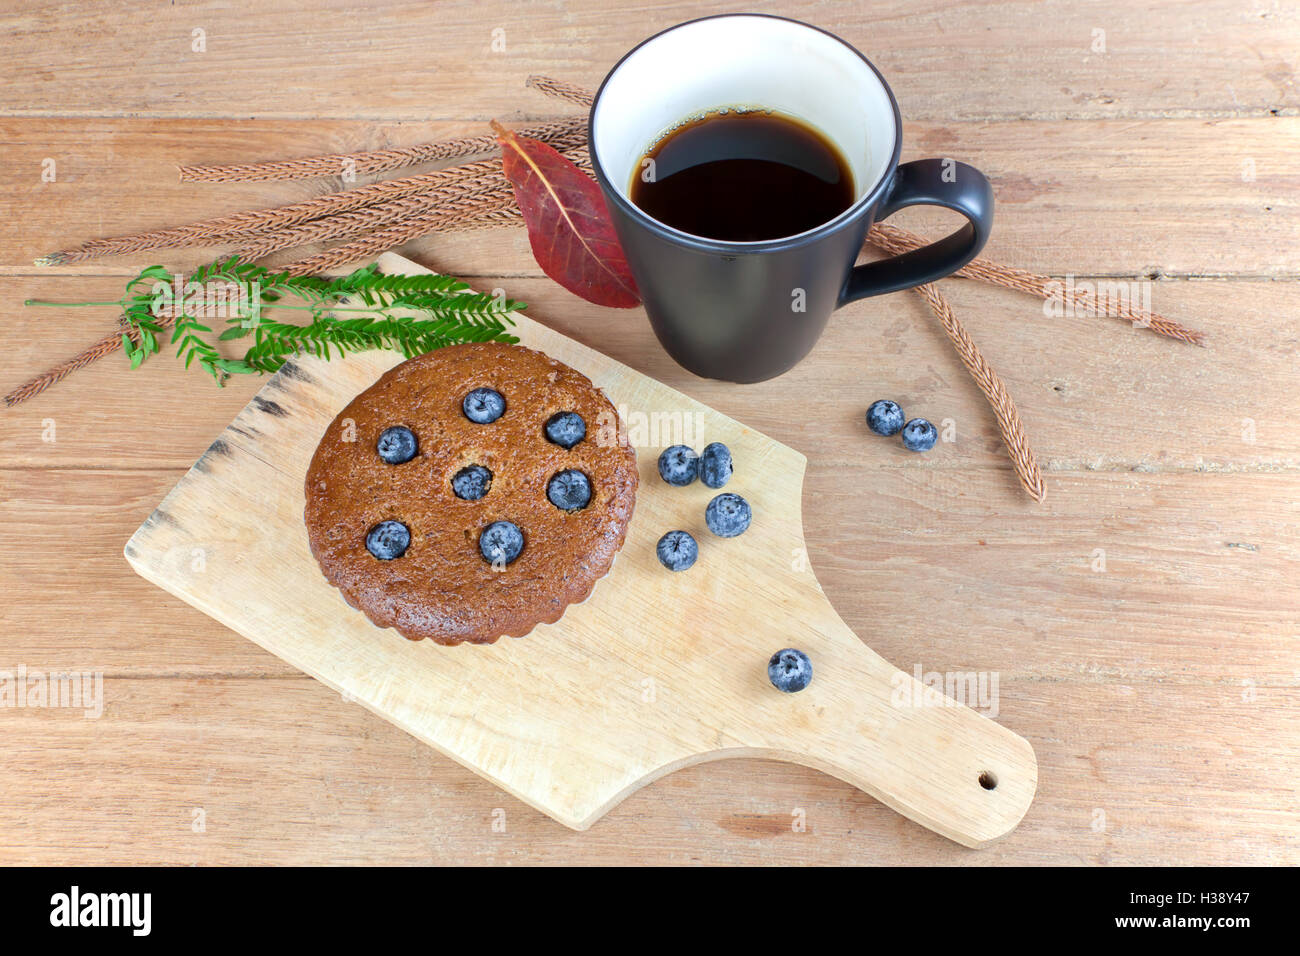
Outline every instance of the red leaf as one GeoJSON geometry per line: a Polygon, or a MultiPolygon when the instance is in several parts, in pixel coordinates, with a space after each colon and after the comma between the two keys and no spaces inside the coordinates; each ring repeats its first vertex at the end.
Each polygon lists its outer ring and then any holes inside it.
{"type": "Polygon", "coordinates": [[[641,303],[637,288],[613,228],[606,202],[597,184],[577,166],[548,145],[533,138],[520,137],[493,120],[491,124],[502,147],[504,170],[525,220],[534,257],[544,272],[560,285],[589,302],[617,308],[632,308],[641,303]]]}

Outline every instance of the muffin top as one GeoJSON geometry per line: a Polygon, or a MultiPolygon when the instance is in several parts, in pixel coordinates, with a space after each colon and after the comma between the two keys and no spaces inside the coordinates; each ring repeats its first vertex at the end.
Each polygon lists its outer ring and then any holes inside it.
{"type": "Polygon", "coordinates": [[[392,627],[411,640],[427,638],[442,644],[493,643],[501,636],[524,636],[537,624],[557,621],[570,603],[583,601],[611,567],[632,516],[638,480],[635,451],[624,442],[616,408],[587,377],[535,350],[499,342],[448,346],[399,364],[351,401],[326,429],[307,471],[305,519],[311,549],[329,582],[379,627],[392,627]]]}

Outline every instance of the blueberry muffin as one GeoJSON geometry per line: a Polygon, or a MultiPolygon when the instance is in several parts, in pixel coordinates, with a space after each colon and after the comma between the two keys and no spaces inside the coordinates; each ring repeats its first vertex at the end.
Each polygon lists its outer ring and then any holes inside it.
{"type": "Polygon", "coordinates": [[[444,347],[396,366],[344,408],[326,430],[307,471],[305,521],[311,549],[328,581],[379,627],[392,627],[411,640],[430,639],[441,644],[492,643],[502,636],[524,636],[537,624],[558,621],[569,604],[584,600],[611,567],[632,517],[638,481],[635,451],[624,442],[616,408],[587,377],[535,350],[499,342],[444,347]]]}

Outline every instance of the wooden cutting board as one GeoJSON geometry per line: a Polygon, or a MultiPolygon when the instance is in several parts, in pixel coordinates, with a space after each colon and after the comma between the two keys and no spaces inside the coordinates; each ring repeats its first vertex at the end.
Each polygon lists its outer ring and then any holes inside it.
{"type": "MultiPolygon", "coordinates": [[[[1013,830],[1028,808],[1036,788],[1036,759],[1028,742],[974,711],[937,696],[875,654],[844,624],[824,595],[805,556],[800,512],[805,456],[520,314],[516,316],[521,341],[587,374],[622,411],[639,456],[640,492],[624,549],[589,599],[523,639],[504,638],[492,646],[443,647],[375,627],[326,583],[309,550],[303,523],[305,469],[326,426],[346,403],[401,359],[397,354],[374,352],[331,362],[299,357],[273,376],[134,534],[123,550],[139,574],[569,827],[585,829],[634,790],[678,768],[723,757],[763,757],[805,764],[845,780],[922,825],[967,846],[980,846],[1013,830]],[[740,539],[719,540],[704,528],[703,507],[716,492],[701,485],[671,489],[656,476],[657,453],[683,436],[665,431],[674,423],[699,427],[686,443],[726,442],[737,469],[728,487],[753,505],[754,523],[740,539]],[[781,694],[767,681],[767,660],[788,645],[804,650],[812,660],[815,679],[802,693],[781,694]],[[656,560],[655,543],[665,530],[688,529],[702,545],[698,563],[686,573],[669,573],[656,560]]],[[[429,271],[392,253],[380,259],[385,272],[429,271]]]]}

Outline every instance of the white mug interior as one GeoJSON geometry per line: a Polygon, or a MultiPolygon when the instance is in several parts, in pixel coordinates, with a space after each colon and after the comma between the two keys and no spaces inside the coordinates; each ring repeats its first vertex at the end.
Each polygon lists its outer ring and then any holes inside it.
{"type": "Polygon", "coordinates": [[[888,171],[899,133],[892,98],[880,77],[855,49],[832,35],[796,21],[757,15],[728,15],[689,22],[655,36],[630,53],[608,77],[594,106],[591,147],[606,176],[625,198],[647,152],[665,134],[683,122],[717,110],[735,107],[770,109],[801,120],[827,136],[840,150],[853,173],[855,205],[873,192],[888,171]]]}

